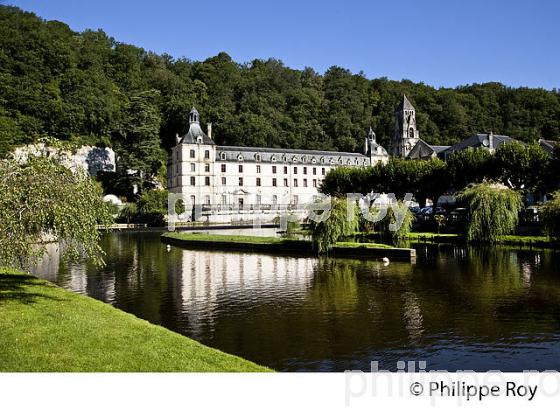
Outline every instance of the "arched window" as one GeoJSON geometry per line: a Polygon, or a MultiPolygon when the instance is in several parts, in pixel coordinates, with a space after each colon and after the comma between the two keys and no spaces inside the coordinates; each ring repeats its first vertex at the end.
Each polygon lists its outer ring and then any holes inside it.
{"type": "Polygon", "coordinates": [[[261,155],[259,154],[255,154],[255,160],[256,162],[260,162],[261,160],[261,155]]]}
{"type": "Polygon", "coordinates": [[[411,126],[411,128],[409,128],[409,138],[414,138],[414,130],[411,126]]]}
{"type": "Polygon", "coordinates": [[[224,152],[223,151],[220,155],[221,160],[226,160],[226,153],[224,152]]]}

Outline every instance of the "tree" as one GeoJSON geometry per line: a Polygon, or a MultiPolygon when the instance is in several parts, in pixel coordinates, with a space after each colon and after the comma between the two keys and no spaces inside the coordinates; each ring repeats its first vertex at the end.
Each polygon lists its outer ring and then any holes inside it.
{"type": "Polygon", "coordinates": [[[84,173],[71,171],[60,164],[55,158],[31,157],[25,164],[12,159],[0,161],[0,264],[16,267],[25,267],[44,251],[44,246],[48,241],[57,240],[61,245],[66,257],[74,260],[82,253],[100,264],[102,251],[98,244],[99,233],[96,225],[113,223],[109,208],[103,203],[101,189],[91,178],[84,173]]]}
{"type": "Polygon", "coordinates": [[[547,235],[553,237],[560,237],[560,191],[555,191],[557,192],[552,193],[552,199],[543,204],[543,206],[539,209],[542,215],[542,219],[544,226],[544,230],[547,235]]]}
{"type": "Polygon", "coordinates": [[[501,182],[514,189],[521,190],[532,193],[537,192],[545,186],[545,178],[546,171],[549,166],[550,158],[548,154],[537,144],[532,143],[526,146],[515,141],[499,146],[495,154],[494,163],[501,182]]]}
{"type": "Polygon", "coordinates": [[[357,232],[359,227],[359,208],[354,206],[355,213],[349,219],[347,214],[348,210],[348,204],[346,198],[332,197],[330,213],[329,217],[322,221],[318,222],[312,220],[310,223],[313,244],[318,253],[327,253],[341,238],[350,236],[357,232]]]}
{"type": "Polygon", "coordinates": [[[459,201],[465,203],[468,209],[468,218],[466,236],[468,241],[473,242],[487,242],[491,243],[496,242],[499,236],[513,233],[517,227],[518,221],[518,214],[522,204],[521,197],[519,193],[504,186],[489,182],[482,182],[484,183],[470,185],[462,191],[458,197],[459,201]]]}

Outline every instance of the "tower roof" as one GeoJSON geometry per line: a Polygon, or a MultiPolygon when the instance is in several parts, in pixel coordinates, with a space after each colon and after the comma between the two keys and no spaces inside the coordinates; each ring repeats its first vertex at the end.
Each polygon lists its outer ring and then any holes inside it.
{"type": "Polygon", "coordinates": [[[403,98],[397,109],[397,111],[410,110],[416,110],[407,98],[406,95],[403,94],[403,98]]]}
{"type": "Polygon", "coordinates": [[[200,126],[199,117],[199,113],[194,106],[189,113],[189,129],[187,133],[181,137],[181,143],[194,144],[198,143],[199,139],[202,139],[202,143],[206,145],[215,145],[214,141],[206,135],[203,131],[200,126]]]}

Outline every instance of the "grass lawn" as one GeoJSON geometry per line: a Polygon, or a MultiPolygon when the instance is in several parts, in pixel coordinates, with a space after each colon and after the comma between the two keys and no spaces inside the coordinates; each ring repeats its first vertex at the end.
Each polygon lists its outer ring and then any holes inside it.
{"type": "Polygon", "coordinates": [[[261,372],[270,370],[240,358],[205,346],[197,342],[159,326],[154,325],[92,298],[67,291],[48,282],[20,272],[0,268],[0,372],[36,371],[55,372],[196,372],[261,372]]]}

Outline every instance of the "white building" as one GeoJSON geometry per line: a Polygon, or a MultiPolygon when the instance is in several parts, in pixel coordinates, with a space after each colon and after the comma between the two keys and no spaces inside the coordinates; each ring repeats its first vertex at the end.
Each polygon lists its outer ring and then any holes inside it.
{"type": "Polygon", "coordinates": [[[199,112],[194,107],[189,114],[190,127],[187,133],[181,137],[177,136],[176,146],[172,148],[168,168],[168,187],[170,192],[183,194],[191,204],[200,205],[208,220],[223,222],[233,222],[231,217],[218,218],[219,215],[239,215],[245,213],[249,215],[282,207],[294,210],[303,209],[304,205],[312,201],[318,195],[318,189],[329,170],[342,166],[368,166],[387,162],[389,157],[386,150],[377,144],[374,133],[371,128],[365,140],[364,153],[353,153],[328,151],[230,146],[217,146],[212,138],[211,124],[208,124],[208,134],[204,133],[200,126],[199,112]]]}

